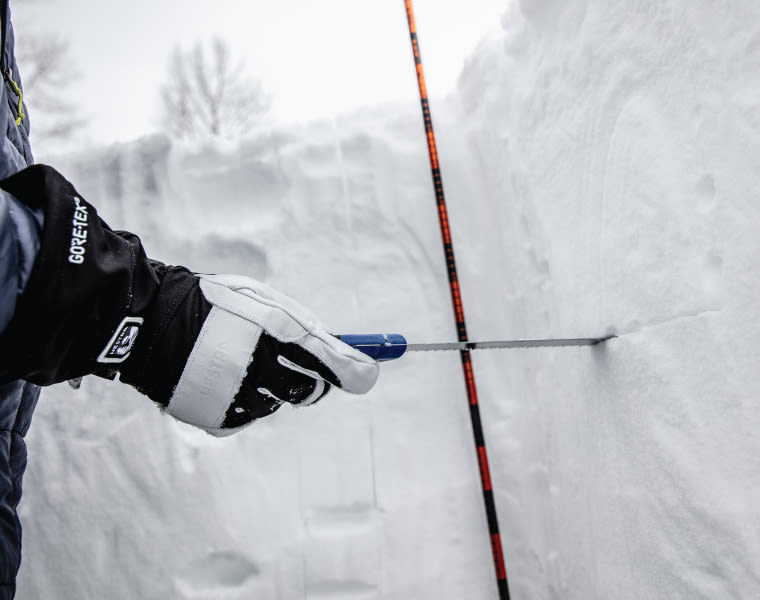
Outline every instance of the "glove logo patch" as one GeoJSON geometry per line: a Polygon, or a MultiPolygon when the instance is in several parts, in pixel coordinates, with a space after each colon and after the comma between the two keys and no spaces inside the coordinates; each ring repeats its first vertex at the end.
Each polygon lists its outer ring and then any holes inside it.
{"type": "Polygon", "coordinates": [[[86,244],[88,237],[88,216],[87,207],[80,198],[74,196],[75,208],[72,223],[72,230],[68,260],[71,264],[80,265],[84,263],[86,250],[86,244]]]}
{"type": "Polygon", "coordinates": [[[98,357],[97,362],[110,364],[117,363],[121,363],[127,360],[134,345],[141,326],[143,323],[143,319],[138,317],[126,317],[120,324],[104,349],[98,357]]]}

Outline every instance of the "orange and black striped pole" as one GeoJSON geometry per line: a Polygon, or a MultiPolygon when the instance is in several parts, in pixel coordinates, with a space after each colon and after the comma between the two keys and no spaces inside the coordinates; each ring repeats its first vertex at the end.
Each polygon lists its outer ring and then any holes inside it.
{"type": "MultiPolygon", "coordinates": [[[[406,9],[415,63],[436,199],[440,226],[446,260],[451,295],[459,342],[468,342],[468,337],[462,299],[459,285],[456,265],[437,149],[423,69],[412,4],[412,0],[405,0],[406,9]]],[[[500,600],[509,600],[509,591],[488,460],[479,407],[473,367],[469,350],[461,350],[461,359],[469,404],[471,420],[476,448],[493,558],[500,600]]]]}

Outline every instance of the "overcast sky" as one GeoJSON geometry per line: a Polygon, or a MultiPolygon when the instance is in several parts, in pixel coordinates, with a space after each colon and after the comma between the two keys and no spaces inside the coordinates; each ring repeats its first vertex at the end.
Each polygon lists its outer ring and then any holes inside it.
{"type": "MultiPolygon", "coordinates": [[[[359,106],[406,98],[417,93],[403,0],[169,0],[136,0],[116,3],[104,0],[10,0],[17,38],[29,30],[56,32],[70,41],[72,59],[82,76],[75,87],[94,142],[124,141],[158,130],[159,90],[171,50],[177,44],[186,46],[218,35],[228,40],[235,55],[244,59],[250,73],[259,77],[274,98],[273,113],[279,121],[297,121],[333,115],[359,106]]],[[[464,60],[484,34],[499,29],[499,20],[508,0],[414,0],[429,90],[432,96],[452,90],[464,60]]]]}

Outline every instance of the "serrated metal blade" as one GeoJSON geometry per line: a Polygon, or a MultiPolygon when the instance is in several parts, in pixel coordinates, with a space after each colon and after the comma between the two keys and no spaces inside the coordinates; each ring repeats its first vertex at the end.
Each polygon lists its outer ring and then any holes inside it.
{"type": "Polygon", "coordinates": [[[407,344],[407,351],[413,352],[418,351],[452,351],[487,349],[530,348],[543,347],[593,346],[609,340],[616,336],[608,336],[599,338],[577,338],[555,339],[527,339],[492,341],[435,343],[429,343],[407,344]]]}

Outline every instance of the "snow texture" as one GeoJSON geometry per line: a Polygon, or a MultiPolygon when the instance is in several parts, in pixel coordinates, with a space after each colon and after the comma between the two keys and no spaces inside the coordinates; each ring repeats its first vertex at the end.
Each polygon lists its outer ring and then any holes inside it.
{"type": "MultiPolygon", "coordinates": [[[[432,104],[471,340],[617,333],[621,336],[597,348],[475,351],[474,358],[512,596],[521,600],[611,598],[756,598],[760,592],[760,409],[760,322],[758,314],[760,242],[760,6],[757,2],[522,0],[507,3],[500,35],[484,40],[468,61],[453,97],[432,104]]],[[[26,529],[18,598],[492,599],[496,590],[464,388],[457,353],[427,353],[385,364],[376,390],[361,398],[335,393],[313,409],[284,409],[236,437],[218,440],[173,421],[126,387],[89,377],[77,393],[62,385],[44,394],[29,437],[30,460],[20,512],[26,529]]],[[[337,332],[401,332],[414,342],[455,339],[418,101],[408,101],[301,127],[268,131],[233,146],[175,146],[159,136],[55,162],[113,226],[140,232],[151,256],[210,272],[236,272],[260,278],[307,304],[337,332]]]]}

